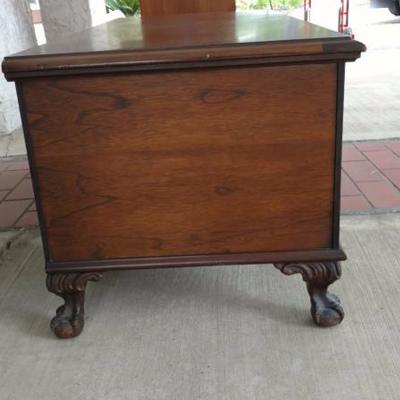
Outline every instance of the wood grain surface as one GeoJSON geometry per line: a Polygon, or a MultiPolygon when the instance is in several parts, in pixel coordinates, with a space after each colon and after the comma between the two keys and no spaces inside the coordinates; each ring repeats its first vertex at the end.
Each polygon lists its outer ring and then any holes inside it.
{"type": "Polygon", "coordinates": [[[230,12],[175,15],[152,18],[125,18],[112,21],[75,34],[69,35],[55,43],[45,44],[5,58],[2,68],[7,79],[12,80],[36,76],[42,76],[125,71],[185,68],[189,66],[202,67],[259,63],[267,64],[310,63],[332,61],[353,61],[359,57],[365,46],[349,37],[291,17],[274,15],[246,14],[230,12]]]}
{"type": "Polygon", "coordinates": [[[48,241],[50,261],[91,260],[112,258],[298,250],[309,250],[331,247],[336,107],[336,64],[302,66],[242,68],[56,78],[46,78],[23,81],[22,90],[32,145],[32,156],[38,172],[38,187],[48,241]]]}
{"type": "Polygon", "coordinates": [[[141,13],[143,17],[149,17],[167,15],[182,14],[187,13],[208,12],[235,11],[235,0],[217,0],[219,1],[211,0],[141,0],[141,13]]]}

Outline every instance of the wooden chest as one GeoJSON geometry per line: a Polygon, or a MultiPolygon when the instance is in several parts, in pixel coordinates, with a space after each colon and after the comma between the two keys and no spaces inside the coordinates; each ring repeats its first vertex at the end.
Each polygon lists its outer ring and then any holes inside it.
{"type": "Polygon", "coordinates": [[[64,298],[65,302],[52,322],[52,328],[59,337],[74,337],[82,331],[84,294],[87,281],[98,279],[105,270],[247,263],[273,263],[286,274],[301,273],[310,293],[314,321],[320,325],[334,325],[342,320],[343,314],[338,299],[326,290],[340,275],[339,261],[346,258],[339,245],[340,175],[344,74],[344,63],[358,58],[364,46],[346,36],[288,17],[253,14],[215,13],[117,20],[71,36],[56,45],[44,45],[5,59],[3,69],[7,79],[16,81],[45,252],[48,289],[64,298]]]}

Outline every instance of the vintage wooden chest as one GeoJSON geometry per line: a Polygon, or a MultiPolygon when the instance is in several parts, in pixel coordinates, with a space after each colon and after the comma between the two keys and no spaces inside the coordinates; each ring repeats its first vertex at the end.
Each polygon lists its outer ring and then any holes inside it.
{"type": "Polygon", "coordinates": [[[100,279],[102,271],[121,269],[262,263],[272,263],[285,274],[300,273],[308,285],[314,322],[325,327],[342,321],[343,311],[337,297],[327,292],[327,287],[341,276],[338,261],[346,259],[339,245],[340,175],[344,79],[344,62],[357,59],[365,46],[351,38],[290,17],[227,13],[119,19],[66,38],[59,43],[40,46],[4,59],[3,70],[7,79],[16,82],[45,253],[48,289],[66,300],[50,325],[58,337],[78,336],[83,327],[84,294],[87,282],[100,279]]]}

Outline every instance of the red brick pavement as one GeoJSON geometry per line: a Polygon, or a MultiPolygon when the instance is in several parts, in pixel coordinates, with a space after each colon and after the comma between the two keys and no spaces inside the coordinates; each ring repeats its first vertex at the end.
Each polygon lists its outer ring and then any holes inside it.
{"type": "Polygon", "coordinates": [[[342,212],[347,213],[362,211],[372,211],[376,209],[400,209],[400,141],[373,141],[369,142],[361,142],[347,143],[343,144],[342,166],[342,212]]]}
{"type": "MultiPolygon", "coordinates": [[[[377,141],[345,143],[343,147],[342,168],[342,195],[341,200],[343,213],[373,212],[377,210],[400,210],[400,141],[377,141]]],[[[27,161],[11,161],[5,160],[0,162],[0,228],[34,226],[38,223],[28,165],[27,161]]]]}
{"type": "Polygon", "coordinates": [[[38,223],[36,212],[34,208],[34,199],[28,164],[27,161],[6,161],[0,161],[0,228],[18,227],[34,225],[38,223]]]}

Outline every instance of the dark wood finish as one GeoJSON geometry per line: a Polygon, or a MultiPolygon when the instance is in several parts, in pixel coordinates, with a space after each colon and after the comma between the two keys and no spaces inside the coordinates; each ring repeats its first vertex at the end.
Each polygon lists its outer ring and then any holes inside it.
{"type": "Polygon", "coordinates": [[[182,15],[159,18],[148,18],[142,21],[132,18],[119,19],[67,37],[56,44],[47,44],[22,52],[15,56],[4,58],[3,71],[9,80],[37,76],[62,75],[125,71],[186,68],[192,67],[201,68],[240,65],[324,62],[341,60],[346,61],[355,60],[366,47],[362,44],[353,40],[348,37],[311,24],[305,26],[304,22],[289,17],[240,14],[230,13],[217,13],[213,14],[182,15]]]}
{"type": "Polygon", "coordinates": [[[47,289],[51,292],[64,299],[64,304],[57,309],[56,315],[51,321],[50,326],[55,335],[61,338],[71,338],[77,336],[82,332],[84,325],[84,301],[86,286],[89,281],[99,281],[103,276],[97,272],[90,272],[88,273],[53,273],[47,275],[47,289]]]}
{"type": "Polygon", "coordinates": [[[181,256],[145,257],[122,259],[114,259],[64,262],[55,262],[47,261],[46,268],[48,272],[91,271],[125,270],[138,269],[187,267],[200,266],[230,265],[235,264],[262,264],[280,262],[290,263],[297,260],[318,261],[342,261],[346,260],[346,256],[342,249],[320,249],[322,250],[301,251],[249,253],[218,254],[181,256]]]}
{"type": "Polygon", "coordinates": [[[311,301],[311,313],[313,320],[317,325],[325,327],[339,324],[344,319],[344,313],[339,298],[335,295],[328,292],[328,286],[335,282],[341,275],[341,268],[339,263],[335,262],[322,262],[318,263],[279,263],[274,266],[286,275],[290,275],[298,273],[302,275],[303,280],[306,282],[311,301]]]}
{"type": "Polygon", "coordinates": [[[159,0],[141,0],[141,13],[143,18],[149,17],[193,13],[206,12],[210,13],[212,12],[235,11],[235,0],[159,0]]]}
{"type": "Polygon", "coordinates": [[[345,82],[345,63],[338,63],[337,68],[337,95],[336,118],[336,134],[335,157],[335,164],[334,168],[335,172],[334,181],[334,190],[333,213],[333,240],[332,247],[337,248],[339,247],[340,220],[341,200],[341,193],[342,149],[343,123],[344,90],[345,82]]]}
{"type": "Polygon", "coordinates": [[[344,315],[339,300],[326,290],[340,275],[339,261],[346,258],[339,246],[340,186],[340,165],[345,61],[355,60],[366,47],[342,35],[290,18],[228,13],[200,14],[118,20],[67,38],[57,45],[44,45],[5,59],[3,66],[6,77],[16,82],[44,245],[49,290],[65,299],[51,325],[58,337],[78,336],[83,327],[84,292],[88,281],[100,279],[100,271],[121,269],[271,262],[285,274],[301,273],[306,282],[311,299],[313,320],[320,326],[339,324],[344,315]]]}
{"type": "Polygon", "coordinates": [[[37,212],[43,247],[46,265],[49,259],[49,255],[47,239],[47,234],[45,227],[42,206],[40,199],[39,182],[38,170],[34,158],[31,137],[29,130],[29,126],[27,121],[24,102],[22,92],[22,82],[17,80],[16,87],[17,95],[20,111],[23,130],[25,143],[26,146],[30,172],[34,194],[35,200],[35,204],[37,212]]]}
{"type": "Polygon", "coordinates": [[[332,201],[334,164],[336,92],[336,64],[298,67],[272,68],[252,68],[139,75],[60,79],[37,79],[26,82],[23,90],[35,161],[40,167],[41,199],[52,262],[113,258],[301,250],[330,248],[332,244],[332,201]],[[324,92],[320,91],[320,82],[324,82],[324,92]],[[305,119],[304,115],[313,115],[313,119],[305,119]]]}

